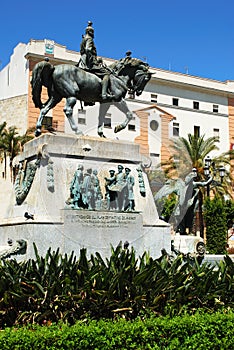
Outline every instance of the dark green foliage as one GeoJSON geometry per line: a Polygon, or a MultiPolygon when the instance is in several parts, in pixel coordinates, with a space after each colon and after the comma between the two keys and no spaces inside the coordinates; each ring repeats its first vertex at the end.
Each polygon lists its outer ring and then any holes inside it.
{"type": "Polygon", "coordinates": [[[80,250],[80,255],[78,259],[72,254],[62,256],[59,251],[53,252],[49,249],[45,257],[40,257],[35,246],[36,259],[19,263],[15,260],[6,260],[1,262],[0,269],[0,327],[31,323],[46,324],[57,323],[61,320],[73,324],[78,320],[107,318],[114,319],[122,317],[131,321],[140,315],[144,316],[152,312],[157,315],[181,315],[185,313],[193,314],[195,310],[202,308],[206,310],[214,311],[224,307],[234,307],[234,262],[227,256],[218,266],[200,265],[197,260],[181,255],[174,258],[164,255],[158,259],[154,259],[145,253],[137,259],[133,249],[123,249],[120,244],[116,249],[112,248],[111,257],[105,260],[97,253],[88,259],[84,249],[80,250]]]}
{"type": "Polygon", "coordinates": [[[224,209],[226,214],[227,224],[228,228],[231,228],[233,226],[234,222],[234,202],[233,200],[229,200],[224,202],[224,209]]]}
{"type": "Polygon", "coordinates": [[[223,200],[215,196],[214,199],[206,198],[204,205],[204,218],[206,226],[206,241],[207,251],[211,254],[225,254],[227,245],[227,229],[228,231],[226,214],[223,200]]]}
{"type": "MultiPolygon", "coordinates": [[[[171,217],[171,216],[176,204],[177,204],[178,199],[176,195],[176,194],[173,193],[170,195],[164,200],[162,212],[161,213],[161,217],[163,217],[166,222],[170,222],[169,221],[171,217]]],[[[158,211],[159,213],[159,210],[158,211]]]]}
{"type": "Polygon", "coordinates": [[[9,158],[9,163],[10,167],[11,179],[15,178],[13,163],[13,159],[22,151],[23,147],[24,144],[33,138],[33,137],[34,136],[30,135],[30,130],[27,130],[25,134],[23,135],[19,135],[16,126],[13,126],[7,127],[7,125],[5,121],[4,123],[0,124],[0,159],[3,157],[5,165],[4,166],[4,177],[6,178],[7,165],[6,167],[7,159],[8,156],[9,158]]]}
{"type": "Polygon", "coordinates": [[[106,320],[79,322],[72,326],[64,325],[53,325],[42,327],[38,326],[19,328],[6,329],[0,333],[0,348],[6,350],[24,350],[28,349],[39,350],[43,349],[52,350],[86,350],[136,349],[153,350],[162,349],[169,350],[178,349],[185,350],[190,349],[209,350],[229,350],[233,349],[233,331],[234,313],[230,311],[226,311],[212,314],[198,312],[191,316],[187,315],[172,318],[166,317],[156,317],[152,315],[144,319],[138,318],[131,322],[121,319],[114,321],[104,321],[106,320]]]}

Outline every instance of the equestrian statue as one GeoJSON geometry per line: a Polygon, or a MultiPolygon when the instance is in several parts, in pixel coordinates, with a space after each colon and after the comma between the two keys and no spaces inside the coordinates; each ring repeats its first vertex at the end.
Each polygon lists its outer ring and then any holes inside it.
{"type": "Polygon", "coordinates": [[[41,130],[43,119],[52,107],[53,109],[63,98],[67,99],[64,108],[64,112],[68,119],[72,130],[78,135],[83,133],[78,128],[78,126],[73,117],[73,109],[78,99],[86,105],[93,105],[97,102],[100,102],[98,122],[98,135],[104,138],[103,130],[105,114],[112,103],[126,115],[124,122],[116,126],[114,132],[118,132],[126,127],[129,122],[133,117],[132,113],[129,109],[125,100],[125,97],[128,91],[138,96],[142,93],[152,74],[149,70],[149,65],[141,60],[136,58],[132,58],[130,50],[126,53],[126,57],[108,66],[103,63],[102,59],[97,57],[96,48],[93,41],[94,35],[94,30],[92,26],[92,22],[88,22],[88,25],[82,39],[80,50],[80,59],[77,65],[68,64],[52,65],[47,58],[43,61],[36,64],[33,70],[31,82],[32,92],[32,97],[35,107],[40,108],[40,114],[36,126],[35,136],[41,135],[41,130]],[[42,86],[47,87],[48,99],[44,104],[41,99],[42,86]]]}

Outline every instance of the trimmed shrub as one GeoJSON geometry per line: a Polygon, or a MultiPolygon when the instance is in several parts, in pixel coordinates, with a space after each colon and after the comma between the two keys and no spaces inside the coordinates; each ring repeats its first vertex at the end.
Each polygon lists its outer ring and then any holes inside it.
{"type": "Polygon", "coordinates": [[[166,349],[176,349],[186,350],[190,349],[209,350],[224,350],[233,349],[233,331],[234,313],[229,311],[211,314],[207,314],[198,312],[192,316],[187,315],[173,318],[151,316],[143,320],[139,318],[131,322],[123,319],[115,321],[89,321],[76,323],[74,326],[62,325],[40,326],[17,328],[8,328],[0,333],[0,348],[6,350],[24,350],[28,349],[39,350],[81,350],[141,349],[166,349]]]}
{"type": "Polygon", "coordinates": [[[204,218],[206,225],[206,243],[207,251],[211,254],[225,254],[227,246],[227,221],[226,217],[225,206],[221,198],[215,197],[214,199],[206,198],[204,205],[204,218]]]}

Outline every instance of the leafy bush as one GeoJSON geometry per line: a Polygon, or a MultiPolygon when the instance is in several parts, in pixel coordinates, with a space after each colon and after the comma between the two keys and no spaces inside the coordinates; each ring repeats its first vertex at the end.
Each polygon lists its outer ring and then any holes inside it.
{"type": "Polygon", "coordinates": [[[146,315],[150,312],[160,315],[168,315],[172,316],[187,313],[193,314],[199,308],[215,311],[223,307],[234,307],[234,262],[228,256],[216,266],[211,266],[207,263],[199,264],[197,260],[182,255],[172,258],[166,254],[158,259],[154,259],[145,253],[141,257],[136,258],[134,249],[124,249],[119,245],[116,249],[112,248],[112,253],[109,259],[103,259],[98,252],[88,260],[85,249],[81,250],[78,259],[72,254],[62,256],[59,251],[53,252],[49,249],[45,257],[40,257],[35,246],[36,259],[19,263],[15,260],[6,260],[1,262],[0,269],[0,327],[31,323],[45,324],[63,321],[73,325],[77,320],[92,319],[98,320],[102,318],[115,319],[121,316],[131,321],[141,315],[146,315]]]}
{"type": "Polygon", "coordinates": [[[0,333],[0,348],[6,350],[19,350],[32,349],[37,350],[41,349],[50,350],[76,350],[80,349],[85,350],[96,349],[94,350],[129,349],[179,349],[183,350],[192,349],[207,350],[211,349],[224,350],[233,349],[233,331],[234,313],[230,311],[213,313],[196,312],[193,316],[188,315],[173,317],[159,317],[151,316],[142,320],[139,318],[131,322],[122,319],[114,321],[105,321],[107,320],[79,322],[70,327],[66,324],[45,326],[43,327],[38,326],[18,328],[8,328],[0,333]]]}
{"type": "Polygon", "coordinates": [[[226,216],[227,222],[227,227],[230,228],[233,226],[234,222],[234,201],[232,200],[228,200],[224,202],[224,208],[226,216]]]}

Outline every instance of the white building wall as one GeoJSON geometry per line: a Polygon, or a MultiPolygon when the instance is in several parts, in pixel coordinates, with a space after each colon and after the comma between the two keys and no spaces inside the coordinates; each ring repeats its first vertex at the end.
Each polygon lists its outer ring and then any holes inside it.
{"type": "Polygon", "coordinates": [[[205,138],[211,137],[215,136],[214,128],[219,130],[219,136],[220,140],[219,145],[220,152],[228,151],[229,147],[229,137],[228,139],[229,132],[228,117],[218,116],[208,114],[204,116],[204,114],[197,112],[192,112],[189,114],[185,111],[181,111],[178,113],[173,113],[176,114],[176,120],[170,123],[170,136],[173,137],[173,122],[179,123],[179,136],[185,137],[189,134],[194,134],[194,126],[200,127],[200,136],[205,135],[205,138]]]}
{"type": "MultiPolygon", "coordinates": [[[[193,88],[187,83],[188,89],[175,86],[172,83],[172,86],[157,82],[157,79],[153,79],[147,86],[143,96],[147,101],[151,101],[152,94],[157,96],[157,106],[163,109],[176,118],[170,124],[170,137],[173,137],[173,122],[179,123],[179,136],[186,137],[189,133],[194,134],[194,126],[200,127],[200,135],[205,135],[205,138],[215,136],[214,129],[218,130],[220,139],[219,145],[220,153],[227,151],[229,148],[229,131],[228,108],[228,99],[227,95],[217,89],[218,82],[214,82],[214,87],[208,91],[207,87],[204,91],[203,86],[193,86],[193,88]],[[193,101],[199,102],[199,109],[196,111],[193,107],[193,101]],[[178,98],[178,106],[173,106],[172,103],[173,98],[178,98]],[[214,114],[213,109],[213,105],[218,105],[218,112],[214,114]]],[[[187,82],[191,81],[189,75],[187,78],[187,82]]],[[[220,83],[221,87],[225,84],[220,83]]]]}
{"type": "Polygon", "coordinates": [[[148,121],[148,130],[149,150],[149,155],[152,163],[151,165],[152,167],[156,167],[160,162],[161,152],[161,120],[160,113],[155,109],[151,110],[150,111],[148,121]]]}
{"type": "Polygon", "coordinates": [[[27,61],[24,56],[25,56],[27,45],[22,43],[19,43],[14,50],[13,54],[10,59],[10,63],[6,66],[0,72],[0,99],[6,99],[17,96],[27,94],[28,92],[28,70],[27,61]]]}
{"type": "Polygon", "coordinates": [[[146,90],[142,93],[142,98],[147,101],[151,101],[151,95],[156,93],[157,97],[157,104],[160,106],[172,106],[172,99],[177,97],[179,101],[179,105],[178,107],[190,109],[193,109],[193,101],[199,101],[199,110],[213,113],[213,105],[215,104],[219,105],[219,113],[228,115],[228,105],[227,94],[226,96],[219,94],[212,89],[208,92],[201,91],[201,87],[198,86],[192,90],[185,87],[183,89],[179,87],[171,86],[167,82],[167,85],[160,83],[155,79],[146,86],[146,90]]]}
{"type": "Polygon", "coordinates": [[[78,52],[73,51],[66,48],[66,46],[56,43],[52,40],[48,39],[38,40],[31,39],[31,40],[27,45],[27,54],[32,53],[35,55],[42,56],[46,56],[48,53],[46,47],[47,43],[51,45],[52,49],[51,53],[53,54],[55,59],[57,59],[74,62],[78,62],[80,56],[78,52]]]}

